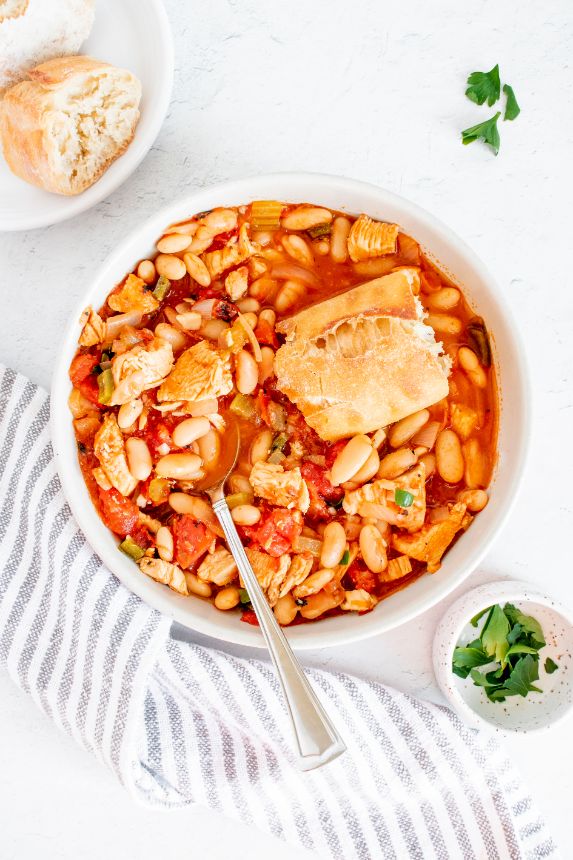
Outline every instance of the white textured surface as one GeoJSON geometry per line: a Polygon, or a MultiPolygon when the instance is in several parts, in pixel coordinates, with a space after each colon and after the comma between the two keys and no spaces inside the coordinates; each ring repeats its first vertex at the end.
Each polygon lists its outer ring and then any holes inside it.
{"type": "MultiPolygon", "coordinates": [[[[573,23],[569,1],[481,0],[468,6],[456,0],[407,0],[391,6],[371,0],[269,4],[259,0],[215,0],[205,3],[170,0],[167,5],[175,33],[177,72],[171,110],[156,144],[135,175],[107,201],[72,222],[39,231],[0,236],[2,315],[1,359],[48,386],[59,333],[92,271],[120,238],[155,209],[185,190],[227,178],[282,169],[308,169],[349,175],[381,184],[429,208],[457,231],[487,261],[514,308],[530,350],[535,409],[532,456],[520,499],[505,531],[471,584],[503,576],[534,580],[568,604],[573,604],[570,541],[573,525],[571,490],[573,475],[573,291],[569,282],[573,130],[573,23]],[[503,79],[513,85],[523,112],[515,123],[501,123],[502,148],[497,160],[479,143],[461,147],[458,131],[492,114],[463,98],[465,76],[472,70],[489,68],[499,61],[503,79]]],[[[199,809],[163,815],[136,808],[99,766],[56,730],[0,675],[2,858],[98,858],[207,856],[210,860],[235,856],[293,858],[298,854],[274,841],[199,809]]],[[[444,604],[397,631],[343,650],[309,654],[309,661],[376,678],[423,696],[438,698],[429,660],[432,634],[444,604]]],[[[565,851],[570,839],[571,757],[571,723],[538,738],[508,741],[565,851]]]]}

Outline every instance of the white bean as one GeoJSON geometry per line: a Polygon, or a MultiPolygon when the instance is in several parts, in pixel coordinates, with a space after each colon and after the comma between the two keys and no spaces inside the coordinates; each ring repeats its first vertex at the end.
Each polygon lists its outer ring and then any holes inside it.
{"type": "Polygon", "coordinates": [[[161,526],[158,530],[155,536],[155,542],[158,553],[161,559],[170,562],[172,561],[174,552],[174,543],[173,536],[169,528],[165,526],[161,526]]]}
{"type": "Polygon", "coordinates": [[[190,245],[192,240],[190,235],[178,233],[164,235],[157,243],[157,248],[160,253],[165,254],[177,254],[184,250],[190,245]]]}
{"type": "Polygon", "coordinates": [[[361,530],[359,540],[360,551],[363,559],[368,568],[374,573],[381,573],[388,565],[385,542],[376,525],[365,525],[361,530]]]}
{"type": "Polygon", "coordinates": [[[259,509],[253,505],[247,504],[241,504],[233,508],[231,514],[234,521],[237,525],[246,526],[250,526],[256,524],[261,518],[261,513],[259,509]]]}
{"type": "Polygon", "coordinates": [[[330,246],[330,255],[334,262],[338,263],[342,263],[346,261],[348,253],[347,248],[347,241],[351,226],[351,222],[345,217],[339,216],[334,219],[332,226],[330,246]]]}
{"type": "Polygon", "coordinates": [[[417,460],[417,456],[414,451],[408,448],[401,448],[386,455],[381,461],[377,474],[378,478],[383,478],[392,480],[402,474],[416,464],[417,460]]]}
{"type": "Polygon", "coordinates": [[[241,313],[245,314],[250,312],[257,313],[260,309],[260,302],[256,299],[251,297],[247,297],[240,300],[236,303],[237,307],[241,313]]]}
{"type": "Polygon", "coordinates": [[[481,365],[477,356],[470,348],[464,346],[459,348],[458,355],[459,364],[474,384],[480,388],[485,388],[487,384],[487,377],[485,372],[481,365]]]}
{"type": "Polygon", "coordinates": [[[203,224],[215,235],[231,231],[236,228],[238,221],[238,216],[237,212],[231,209],[215,208],[202,219],[203,224]]]}
{"type": "Polygon", "coordinates": [[[274,302],[277,313],[282,313],[288,309],[300,299],[304,294],[306,288],[302,282],[294,280],[286,280],[278,292],[274,302]]]}
{"type": "Polygon", "coordinates": [[[187,331],[198,331],[203,325],[203,318],[199,313],[191,310],[185,310],[182,312],[176,314],[176,321],[183,330],[187,331]]]}
{"type": "Polygon", "coordinates": [[[451,309],[459,303],[461,295],[459,290],[453,287],[444,287],[426,296],[426,305],[429,309],[434,310],[442,311],[451,309]]]}
{"type": "Polygon", "coordinates": [[[373,449],[365,463],[362,467],[351,479],[354,484],[364,484],[371,480],[377,473],[380,463],[380,458],[377,450],[373,449]]]}
{"type": "Polygon", "coordinates": [[[424,322],[438,333],[443,334],[456,335],[460,333],[462,329],[462,323],[460,319],[451,315],[435,313],[430,313],[424,322]]]}
{"type": "Polygon", "coordinates": [[[202,464],[201,456],[191,453],[176,453],[172,454],[168,454],[160,458],[156,465],[156,472],[158,476],[180,480],[193,480],[201,468],[202,464]]]}
{"type": "Polygon", "coordinates": [[[172,436],[174,444],[178,447],[187,447],[211,430],[209,420],[205,417],[191,417],[180,422],[173,431],[172,436]]]}
{"type": "Polygon", "coordinates": [[[330,223],[333,217],[333,213],[326,209],[317,207],[303,206],[299,206],[281,218],[281,226],[285,229],[299,231],[306,230],[324,223],[330,223]]]}
{"type": "Polygon", "coordinates": [[[143,402],[139,399],[134,399],[122,405],[119,410],[117,418],[118,426],[123,430],[128,429],[139,417],[143,409],[143,402]]]}
{"type": "Polygon", "coordinates": [[[211,277],[205,263],[194,253],[189,252],[183,255],[183,260],[187,271],[191,277],[202,286],[206,287],[211,284],[211,277]]]}
{"type": "Polygon", "coordinates": [[[474,438],[464,443],[463,450],[465,461],[465,470],[464,477],[466,486],[471,489],[477,489],[486,485],[486,465],[483,452],[480,444],[478,440],[474,438]]]}
{"type": "Polygon", "coordinates": [[[217,609],[224,611],[232,609],[238,605],[240,601],[240,594],[239,589],[235,586],[230,585],[221,589],[215,596],[214,602],[217,609]]]}
{"type": "Polygon", "coordinates": [[[314,263],[314,258],[311,250],[308,244],[303,237],[295,234],[293,235],[287,235],[282,238],[282,245],[289,256],[306,266],[312,266],[314,263]]]}
{"type": "Polygon", "coordinates": [[[404,418],[393,425],[389,435],[389,442],[392,448],[400,448],[422,428],[426,424],[430,417],[430,413],[428,409],[423,409],[404,418]]]}
{"type": "Polygon", "coordinates": [[[371,440],[365,434],[358,434],[351,439],[337,456],[333,464],[331,471],[331,482],[335,487],[350,480],[364,465],[372,453],[372,447],[371,440]]]}
{"type": "Polygon", "coordinates": [[[339,564],[346,548],[346,533],[341,523],[334,521],[329,523],[324,527],[323,540],[320,558],[320,565],[324,568],[334,568],[339,564]]]}
{"type": "Polygon", "coordinates": [[[163,276],[171,280],[178,280],[184,277],[186,273],[186,268],[184,262],[178,257],[166,254],[159,254],[155,259],[155,264],[158,274],[163,276]]]}
{"type": "Polygon", "coordinates": [[[129,437],[126,441],[125,446],[129,470],[133,477],[138,481],[145,481],[151,473],[153,467],[151,455],[147,443],[143,439],[136,437],[129,437]]]}
{"type": "Polygon", "coordinates": [[[200,580],[196,574],[189,572],[185,572],[185,576],[187,587],[189,592],[202,597],[206,598],[210,597],[212,593],[212,589],[209,583],[200,580]]]}
{"type": "Polygon", "coordinates": [[[250,447],[249,458],[251,465],[254,465],[258,462],[266,461],[270,453],[273,439],[274,438],[273,433],[270,429],[266,429],[259,432],[253,439],[250,447]]]}
{"type": "Polygon", "coordinates": [[[258,366],[253,356],[243,348],[237,354],[235,358],[235,372],[237,389],[242,394],[250,394],[256,389],[258,382],[258,366]]]}
{"type": "Polygon", "coordinates": [[[457,500],[462,503],[466,504],[468,510],[474,512],[478,512],[484,509],[488,502],[488,496],[486,491],[481,489],[469,489],[461,491],[457,494],[457,500]]]}
{"type": "Polygon", "coordinates": [[[276,322],[276,312],[270,308],[266,308],[261,311],[259,315],[259,319],[267,323],[274,329],[276,322]]]}
{"type": "Polygon", "coordinates": [[[284,626],[293,622],[297,614],[298,607],[292,594],[289,593],[278,599],[273,609],[276,618],[280,625],[284,626]]]}
{"type": "Polygon", "coordinates": [[[464,459],[460,442],[456,432],[450,429],[445,429],[440,432],[437,438],[435,449],[437,471],[442,479],[448,483],[454,484],[460,482],[464,476],[464,459]]]}
{"type": "Polygon", "coordinates": [[[261,385],[274,374],[274,350],[268,346],[261,346],[261,355],[262,357],[258,367],[258,380],[260,385],[261,385]]]}
{"type": "Polygon", "coordinates": [[[150,260],[144,260],[139,263],[137,270],[137,275],[148,285],[154,283],[156,276],[156,271],[154,263],[150,260]]]}
{"type": "Polygon", "coordinates": [[[218,412],[218,400],[215,398],[211,398],[188,404],[188,411],[190,415],[194,417],[205,416],[218,412]]]}
{"type": "Polygon", "coordinates": [[[211,428],[208,432],[200,437],[197,441],[200,455],[203,461],[204,466],[208,469],[212,469],[215,465],[219,457],[221,448],[221,439],[217,431],[211,428]]]}

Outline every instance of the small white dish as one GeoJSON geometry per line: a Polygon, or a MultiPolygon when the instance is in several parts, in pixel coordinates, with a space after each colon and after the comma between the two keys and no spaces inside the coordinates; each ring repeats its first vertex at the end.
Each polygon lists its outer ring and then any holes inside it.
{"type": "Polygon", "coordinates": [[[350,613],[288,628],[287,635],[294,649],[331,647],[373,636],[403,624],[443,599],[477,567],[507,519],[521,484],[530,433],[530,400],[526,359],[511,311],[491,274],[470,248],[434,216],[409,201],[373,185],[346,178],[316,174],[286,173],[241,179],[201,189],[178,199],[140,225],[131,235],[118,237],[118,246],[96,272],[61,341],[59,358],[54,370],[51,406],[51,431],[56,463],[67,499],[79,525],[101,558],[123,583],[145,601],[189,629],[233,643],[262,647],[261,630],[240,621],[235,613],[218,611],[211,603],[197,598],[185,598],[142,574],[132,561],[117,549],[117,540],[100,519],[92,503],[78,464],[76,441],[67,402],[71,387],[68,372],[81,328],[78,321],[84,306],[101,307],[114,284],[152,252],[166,225],[181,221],[195,213],[219,206],[244,204],[252,200],[278,199],[290,202],[309,201],[351,213],[365,212],[377,219],[394,221],[419,241],[462,288],[470,303],[485,320],[491,339],[493,359],[500,396],[498,456],[487,507],[475,519],[468,531],[450,548],[438,573],[424,576],[384,600],[374,611],[362,616],[350,613]]]}
{"type": "Polygon", "coordinates": [[[496,731],[526,733],[547,729],[570,714],[573,709],[573,614],[567,609],[529,583],[518,581],[503,581],[485,584],[464,594],[447,610],[436,631],[433,648],[433,660],[436,679],[446,699],[465,721],[476,728],[483,727],[484,722],[496,731]],[[452,658],[455,647],[477,638],[483,621],[475,628],[470,625],[470,619],[482,610],[497,603],[501,605],[512,603],[525,614],[530,615],[540,622],[547,644],[540,650],[539,665],[539,681],[535,683],[544,692],[506,698],[504,702],[489,702],[482,688],[475,685],[471,678],[463,679],[452,673],[452,658]],[[543,667],[548,656],[558,664],[558,670],[548,675],[543,667]]]}
{"type": "Polygon", "coordinates": [[[151,147],[161,127],[170,102],[173,79],[174,60],[172,36],[168,18],[161,0],[97,0],[94,26],[88,39],[79,52],[130,70],[139,78],[142,84],[141,116],[132,141],[124,154],[116,160],[97,182],[80,195],[64,196],[45,191],[21,180],[10,171],[0,152],[0,231],[21,231],[58,223],[84,212],[107,197],[121,185],[138,166],[151,147]]]}

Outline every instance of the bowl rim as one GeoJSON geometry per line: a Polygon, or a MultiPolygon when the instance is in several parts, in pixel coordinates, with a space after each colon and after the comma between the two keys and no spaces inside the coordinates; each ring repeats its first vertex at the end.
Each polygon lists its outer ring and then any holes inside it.
{"type": "Polygon", "coordinates": [[[84,482],[78,492],[70,461],[75,454],[66,443],[67,399],[70,384],[67,373],[72,354],[69,347],[73,337],[77,342],[77,321],[93,295],[101,298],[99,286],[104,278],[113,281],[111,274],[132,246],[141,247],[144,234],[153,229],[157,236],[165,225],[181,219],[183,211],[200,211],[205,207],[204,198],[223,196],[239,200],[256,199],[257,187],[289,183],[309,190],[309,200],[319,200],[322,191],[375,196],[380,203],[400,210],[403,216],[415,220],[429,232],[438,232],[445,244],[452,247],[476,274],[503,318],[506,340],[516,360],[518,391],[521,412],[514,453],[515,464],[511,478],[512,491],[495,523],[481,541],[468,552],[459,570],[440,580],[436,578],[430,592],[396,611],[392,617],[373,613],[360,619],[362,623],[344,631],[330,629],[326,620],[320,625],[298,625],[286,631],[294,649],[302,650],[334,646],[362,640],[404,624],[437,604],[474,571],[503,527],[516,501],[531,440],[531,409],[530,378],[525,350],[510,309],[490,272],[471,248],[448,227],[425,209],[394,193],[370,183],[328,174],[287,171],[248,177],[215,184],[189,192],[147,218],[120,241],[94,273],[89,285],[66,327],[54,371],[51,390],[51,431],[55,460],[64,493],[78,523],[95,552],[124,585],[149,604],[189,629],[208,636],[235,644],[264,648],[261,630],[239,622],[231,631],[222,629],[216,621],[189,615],[183,606],[173,602],[164,587],[154,582],[155,590],[150,592],[147,577],[130,575],[117,548],[111,553],[94,535],[96,528],[90,521],[89,508],[95,513],[84,482]]]}
{"type": "Polygon", "coordinates": [[[466,721],[476,728],[487,726],[493,731],[510,735],[521,735],[545,732],[557,725],[570,718],[573,711],[573,696],[562,713],[540,724],[530,727],[516,727],[494,723],[482,716],[468,704],[456,685],[452,680],[453,674],[449,665],[444,665],[439,649],[446,648],[452,655],[461,633],[476,612],[488,605],[503,602],[512,602],[541,605],[549,609],[564,620],[573,632],[573,611],[559,601],[549,595],[536,584],[522,580],[507,579],[487,582],[465,592],[447,607],[437,626],[434,636],[432,650],[432,662],[435,676],[441,691],[447,700],[466,721]]]}

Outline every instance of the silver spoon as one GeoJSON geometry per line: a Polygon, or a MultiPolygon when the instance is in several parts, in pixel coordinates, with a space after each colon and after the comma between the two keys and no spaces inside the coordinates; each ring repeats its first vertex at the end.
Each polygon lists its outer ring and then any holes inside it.
{"type": "Polygon", "coordinates": [[[255,612],[280,682],[286,702],[298,750],[298,765],[303,770],[310,770],[330,762],[344,752],[346,747],[316,696],[271,609],[248,559],[233,520],[224,495],[225,484],[237,461],[240,447],[240,434],[237,424],[228,420],[225,436],[225,462],[221,465],[225,470],[223,476],[214,480],[208,477],[195,490],[207,493],[211,501],[213,509],[220,523],[255,612]],[[205,481],[211,484],[206,486],[205,481]]]}

